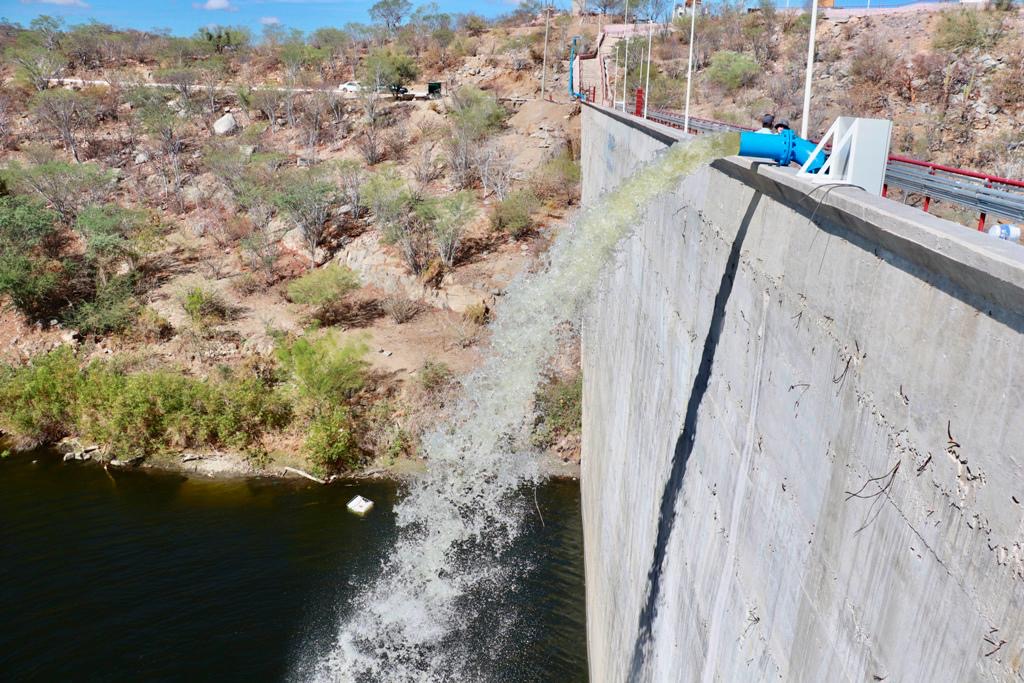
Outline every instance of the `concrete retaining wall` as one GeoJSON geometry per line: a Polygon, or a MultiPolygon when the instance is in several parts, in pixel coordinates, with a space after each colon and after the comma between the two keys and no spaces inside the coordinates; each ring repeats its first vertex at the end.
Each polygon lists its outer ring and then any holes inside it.
{"type": "MultiPolygon", "coordinates": [[[[797,180],[791,172],[734,158],[717,161],[656,202],[606,274],[584,325],[584,390],[583,491],[589,652],[592,681],[914,681],[1021,680],[1024,661],[1024,259],[1022,249],[851,188],[823,190],[797,180]]],[[[591,202],[672,141],[661,127],[630,126],[604,110],[586,106],[583,116],[584,199],[591,202]]]]}

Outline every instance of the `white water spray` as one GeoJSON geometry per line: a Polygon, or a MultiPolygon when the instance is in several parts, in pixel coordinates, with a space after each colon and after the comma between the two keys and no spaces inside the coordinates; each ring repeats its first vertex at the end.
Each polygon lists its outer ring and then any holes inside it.
{"type": "Polygon", "coordinates": [[[528,442],[534,415],[534,396],[566,323],[577,324],[584,305],[619,240],[637,223],[650,200],[673,187],[702,163],[736,151],[735,136],[709,136],[672,148],[581,215],[555,241],[540,272],[520,276],[507,290],[496,313],[489,359],[463,381],[463,395],[453,420],[426,436],[423,447],[428,463],[426,474],[411,484],[407,495],[396,508],[400,534],[376,581],[357,597],[340,626],[333,649],[301,677],[322,681],[403,681],[478,680],[487,675],[474,668],[481,655],[479,643],[470,643],[466,632],[487,615],[487,659],[501,660],[508,622],[485,614],[488,595],[507,590],[519,571],[503,562],[503,555],[517,537],[531,505],[518,493],[524,484],[539,481],[538,462],[528,442]]]}

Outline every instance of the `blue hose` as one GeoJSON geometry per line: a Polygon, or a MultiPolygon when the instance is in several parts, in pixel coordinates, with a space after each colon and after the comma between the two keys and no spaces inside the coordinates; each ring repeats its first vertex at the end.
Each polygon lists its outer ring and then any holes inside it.
{"type": "MultiPolygon", "coordinates": [[[[792,131],[787,129],[778,134],[769,134],[746,132],[741,133],[739,155],[744,156],[770,159],[775,161],[781,166],[788,166],[793,160],[803,166],[812,155],[817,145],[807,140],[796,136],[792,131]]],[[[828,155],[822,150],[807,167],[808,172],[817,173],[826,162],[828,155]]]]}

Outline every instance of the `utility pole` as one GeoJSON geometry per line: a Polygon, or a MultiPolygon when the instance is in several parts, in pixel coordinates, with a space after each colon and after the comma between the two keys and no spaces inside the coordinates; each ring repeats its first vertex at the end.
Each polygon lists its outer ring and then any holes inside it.
{"type": "Polygon", "coordinates": [[[812,5],[811,24],[809,38],[805,82],[805,87],[800,137],[806,139],[808,135],[811,93],[812,88],[813,66],[815,51],[816,29],[818,4],[817,0],[812,0],[812,5]]]}
{"type": "Polygon", "coordinates": [[[692,9],[689,45],[685,108],[684,115],[684,133],[689,133],[689,119],[691,92],[692,71],[695,31],[695,23],[697,0],[690,0],[692,9]]]}
{"type": "Polygon", "coordinates": [[[544,48],[543,57],[541,95],[541,100],[545,99],[546,89],[547,60],[548,52],[549,21],[550,17],[549,7],[546,3],[544,7],[545,23],[544,48]]]}
{"type": "Polygon", "coordinates": [[[648,115],[649,92],[650,74],[652,66],[653,31],[653,19],[649,19],[649,34],[648,61],[644,92],[644,103],[643,118],[646,119],[648,115]]]}
{"type": "Polygon", "coordinates": [[[628,84],[628,55],[630,34],[628,31],[628,22],[629,0],[626,0],[624,19],[624,25],[627,31],[625,46],[623,73],[624,86],[623,87],[623,111],[627,113],[627,105],[626,101],[628,84]]]}

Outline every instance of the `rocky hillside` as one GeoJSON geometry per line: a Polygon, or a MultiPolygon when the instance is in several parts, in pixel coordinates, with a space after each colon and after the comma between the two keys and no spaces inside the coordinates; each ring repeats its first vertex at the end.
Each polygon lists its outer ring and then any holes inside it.
{"type": "MultiPolygon", "coordinates": [[[[564,95],[565,63],[553,46],[547,83],[560,97],[540,102],[540,26],[446,25],[437,18],[423,40],[321,31],[308,36],[268,36],[256,45],[226,30],[185,39],[126,32],[96,25],[68,28],[43,22],[29,30],[7,27],[1,101],[3,194],[0,198],[0,427],[19,448],[69,438],[121,463],[129,456],[185,468],[278,470],[287,465],[327,474],[415,464],[418,435],[445,413],[459,376],[475,366],[495,300],[513,278],[537,261],[578,199],[578,110],[564,95]],[[433,80],[445,84],[441,99],[412,98],[433,80]],[[363,86],[357,93],[335,88],[354,73],[363,86]],[[247,418],[227,424],[210,421],[213,412],[247,418]],[[407,96],[392,97],[391,86],[411,89],[407,96]]],[[[569,463],[577,456],[572,434],[545,427],[541,416],[537,441],[569,463]]],[[[576,373],[570,366],[553,375],[549,391],[579,391],[576,373]]],[[[565,16],[552,33],[569,29],[565,16]]]]}

